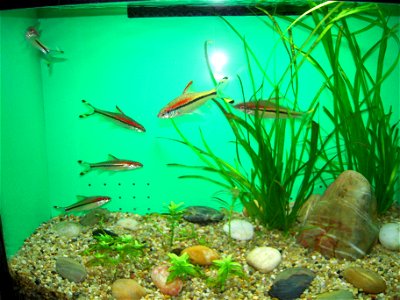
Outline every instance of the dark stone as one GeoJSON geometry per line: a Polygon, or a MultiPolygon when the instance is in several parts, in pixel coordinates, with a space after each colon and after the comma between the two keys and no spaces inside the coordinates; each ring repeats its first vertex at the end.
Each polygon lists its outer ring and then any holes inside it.
{"type": "Polygon", "coordinates": [[[171,253],[173,253],[177,255],[178,256],[180,256],[182,251],[184,250],[181,248],[175,248],[171,250],[171,253]]]}
{"type": "Polygon", "coordinates": [[[109,230],[105,229],[95,229],[92,234],[93,236],[108,235],[109,235],[113,237],[117,237],[119,236],[115,233],[109,230]]]}
{"type": "Polygon", "coordinates": [[[197,223],[205,225],[213,222],[217,222],[221,221],[224,217],[224,214],[217,210],[213,208],[205,206],[189,206],[185,211],[183,217],[186,220],[193,223],[197,223]]]}
{"type": "Polygon", "coordinates": [[[315,276],[314,273],[306,269],[300,268],[292,268],[284,271],[279,274],[278,275],[269,292],[269,296],[282,300],[290,300],[299,298],[304,291],[304,290],[308,288],[315,276]]]}

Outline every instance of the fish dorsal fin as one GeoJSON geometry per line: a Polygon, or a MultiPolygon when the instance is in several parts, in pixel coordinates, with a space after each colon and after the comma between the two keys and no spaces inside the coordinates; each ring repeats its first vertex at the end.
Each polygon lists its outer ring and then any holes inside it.
{"type": "Polygon", "coordinates": [[[113,159],[114,160],[120,160],[118,158],[111,154],[108,154],[109,158],[113,159]]]}
{"type": "Polygon", "coordinates": [[[191,81],[186,85],[185,89],[184,89],[182,94],[183,94],[187,93],[189,89],[193,83],[193,81],[191,81]]]}
{"type": "MultiPolygon", "coordinates": [[[[265,106],[269,106],[276,107],[277,105],[277,103],[271,100],[271,99],[269,100],[259,100],[258,99],[258,103],[260,107],[265,106]]],[[[257,101],[255,101],[256,102],[257,104],[257,101]]]]}
{"type": "Polygon", "coordinates": [[[77,195],[76,197],[78,201],[80,201],[85,199],[88,197],[81,195],[77,195]]]}
{"type": "Polygon", "coordinates": [[[117,106],[119,105],[116,105],[116,109],[122,114],[125,115],[123,111],[117,106]]]}

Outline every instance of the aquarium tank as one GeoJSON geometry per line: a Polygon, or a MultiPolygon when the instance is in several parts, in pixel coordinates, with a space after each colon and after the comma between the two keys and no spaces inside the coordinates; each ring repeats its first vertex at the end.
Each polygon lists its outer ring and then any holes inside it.
{"type": "Polygon", "coordinates": [[[1,2],[1,102],[0,210],[2,297],[6,299],[164,299],[169,296],[178,299],[399,299],[400,203],[400,5],[392,3],[288,0],[110,1],[48,1],[1,2]]]}

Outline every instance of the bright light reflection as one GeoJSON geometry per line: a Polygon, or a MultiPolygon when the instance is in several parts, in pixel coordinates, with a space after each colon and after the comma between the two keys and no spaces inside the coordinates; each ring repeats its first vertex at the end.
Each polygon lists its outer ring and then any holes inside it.
{"type": "Polygon", "coordinates": [[[224,52],[220,51],[217,51],[213,53],[210,58],[210,62],[214,71],[214,76],[215,76],[217,80],[219,80],[226,76],[223,71],[223,67],[227,64],[228,60],[227,56],[224,52]]]}
{"type": "Polygon", "coordinates": [[[217,71],[221,71],[224,65],[226,65],[226,64],[228,60],[226,54],[223,52],[220,51],[213,53],[210,60],[212,65],[217,71]]]}

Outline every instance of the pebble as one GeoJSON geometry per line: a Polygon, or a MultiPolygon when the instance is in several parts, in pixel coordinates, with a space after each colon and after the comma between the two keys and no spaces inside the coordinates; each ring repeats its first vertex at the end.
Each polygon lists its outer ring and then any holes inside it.
{"type": "Polygon", "coordinates": [[[337,291],[324,292],[326,293],[318,294],[316,297],[317,300],[353,300],[354,298],[352,292],[348,290],[335,290],[337,291]]]}
{"type": "Polygon", "coordinates": [[[382,277],[378,274],[370,270],[359,267],[349,267],[343,271],[343,277],[350,283],[357,288],[362,289],[365,293],[377,294],[386,291],[386,283],[382,277]]]}
{"type": "Polygon", "coordinates": [[[247,263],[253,267],[260,272],[265,273],[272,271],[276,267],[278,266],[282,259],[281,254],[277,249],[269,247],[257,247],[249,252],[246,258],[247,263]]]}
{"type": "Polygon", "coordinates": [[[172,281],[168,283],[166,283],[169,275],[170,274],[168,270],[169,267],[166,265],[161,265],[154,268],[151,273],[151,277],[154,283],[160,291],[163,294],[173,296],[177,296],[180,292],[183,286],[183,283],[181,279],[177,278],[176,278],[172,281]]]}
{"type": "Polygon", "coordinates": [[[207,266],[205,265],[211,265],[213,260],[219,259],[219,254],[214,250],[208,247],[200,245],[196,245],[196,246],[189,247],[183,250],[181,254],[186,253],[189,255],[190,261],[194,264],[207,266]]]}
{"type": "Polygon", "coordinates": [[[97,224],[101,221],[103,221],[103,222],[108,220],[110,215],[110,211],[106,209],[102,208],[97,208],[91,210],[82,217],[79,221],[81,225],[86,226],[92,226],[97,224]]]}
{"type": "Polygon", "coordinates": [[[191,206],[187,207],[184,213],[183,218],[188,221],[194,223],[198,223],[204,225],[215,222],[219,222],[220,221],[224,218],[224,214],[221,212],[213,208],[205,206],[191,206]]]}
{"type": "Polygon", "coordinates": [[[59,257],[56,261],[56,271],[64,278],[77,283],[81,282],[86,278],[87,274],[85,267],[81,264],[75,260],[70,258],[64,257],[59,257]]]}
{"type": "Polygon", "coordinates": [[[379,232],[379,240],[383,247],[384,247],[391,250],[400,250],[400,223],[385,223],[381,228],[379,232]]]}
{"type": "Polygon", "coordinates": [[[135,281],[136,280],[130,279],[118,279],[112,284],[111,288],[113,297],[114,297],[118,300],[138,300],[145,296],[147,294],[146,290],[135,281]]]}
{"type": "Polygon", "coordinates": [[[79,223],[67,221],[66,221],[56,224],[53,228],[54,232],[60,236],[69,237],[69,238],[78,236],[81,232],[82,231],[82,227],[79,223]]]}
{"type": "Polygon", "coordinates": [[[122,218],[117,221],[116,225],[129,230],[136,230],[138,228],[139,222],[132,218],[122,218]]]}
{"type": "Polygon", "coordinates": [[[288,300],[295,299],[299,298],[304,291],[309,287],[315,276],[313,272],[307,269],[303,268],[291,268],[285,270],[278,274],[269,292],[269,296],[283,300],[288,300]]]}
{"type": "Polygon", "coordinates": [[[234,219],[224,225],[223,229],[225,233],[229,234],[229,225],[230,227],[230,234],[231,238],[244,241],[253,239],[254,233],[254,228],[252,224],[246,220],[234,219]]]}

